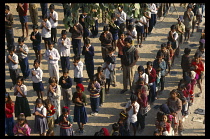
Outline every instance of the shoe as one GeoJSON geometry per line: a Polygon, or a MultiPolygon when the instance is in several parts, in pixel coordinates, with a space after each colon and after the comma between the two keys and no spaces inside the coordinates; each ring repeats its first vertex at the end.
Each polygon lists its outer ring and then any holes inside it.
{"type": "Polygon", "coordinates": [[[127,90],[127,89],[123,90],[119,93],[121,94],[125,93],[127,90]]]}
{"type": "Polygon", "coordinates": [[[14,90],[14,86],[12,86],[11,85],[10,90],[14,90]]]}
{"type": "Polygon", "coordinates": [[[103,103],[102,103],[98,106],[102,107],[103,105],[103,103]]]}
{"type": "Polygon", "coordinates": [[[183,132],[181,132],[183,131],[179,132],[179,136],[183,136],[183,132]]]}
{"type": "Polygon", "coordinates": [[[90,112],[92,113],[90,115],[94,116],[94,112],[90,112]]]}
{"type": "Polygon", "coordinates": [[[98,112],[96,112],[95,111],[94,116],[97,116],[98,114],[98,112]]]}

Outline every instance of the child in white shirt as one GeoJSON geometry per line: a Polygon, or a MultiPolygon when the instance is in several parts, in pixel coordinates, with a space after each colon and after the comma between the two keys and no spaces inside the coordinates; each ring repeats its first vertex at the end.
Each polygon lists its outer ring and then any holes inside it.
{"type": "Polygon", "coordinates": [[[49,40],[50,42],[51,40],[51,24],[48,20],[47,15],[43,15],[42,18],[43,19],[40,27],[42,29],[41,33],[42,39],[44,40],[45,46],[46,51],[47,49],[49,40]]]}
{"type": "Polygon", "coordinates": [[[54,43],[58,42],[57,41],[56,37],[57,33],[58,19],[58,13],[53,9],[55,9],[54,4],[51,4],[49,7],[49,11],[51,12],[48,12],[48,20],[50,21],[51,25],[51,41],[54,43]]]}
{"type": "Polygon", "coordinates": [[[80,61],[80,56],[74,56],[74,62],[73,63],[74,67],[73,65],[74,73],[74,82],[76,82],[76,84],[81,83],[82,83],[83,77],[83,68],[84,64],[80,61]]]}

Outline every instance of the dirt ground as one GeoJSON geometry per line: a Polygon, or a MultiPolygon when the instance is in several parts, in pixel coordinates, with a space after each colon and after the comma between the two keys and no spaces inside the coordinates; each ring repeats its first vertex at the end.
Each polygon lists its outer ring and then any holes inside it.
{"type": "MultiPolygon", "coordinates": [[[[123,94],[119,94],[123,87],[122,82],[122,71],[117,69],[116,72],[117,83],[117,87],[110,87],[110,93],[106,95],[104,106],[100,107],[99,114],[93,117],[90,114],[91,111],[90,106],[89,94],[86,89],[88,83],[85,81],[83,82],[88,101],[88,105],[86,106],[86,110],[88,114],[88,121],[84,128],[85,132],[82,134],[75,133],[76,136],[93,136],[95,132],[99,131],[103,127],[107,128],[111,132],[113,123],[118,121],[120,111],[123,110],[125,105],[129,98],[130,94],[129,91],[123,94]]],[[[138,48],[140,57],[136,65],[142,65],[146,68],[146,61],[153,61],[157,52],[160,48],[161,43],[167,43],[167,35],[171,25],[177,23],[177,19],[178,15],[183,15],[185,10],[183,7],[179,7],[178,3],[174,4],[177,8],[178,12],[174,11],[173,5],[169,13],[166,17],[162,23],[161,20],[163,19],[158,19],[155,27],[152,32],[142,44],[143,46],[142,48],[138,48]]],[[[152,136],[155,129],[155,120],[156,114],[158,110],[153,108],[153,106],[162,104],[166,102],[166,100],[169,96],[169,92],[173,89],[177,88],[178,83],[182,76],[182,72],[180,64],[181,60],[181,56],[175,59],[175,63],[171,70],[171,74],[167,76],[165,80],[165,88],[164,92],[160,95],[158,97],[147,116],[146,117],[146,126],[144,131],[141,135],[137,130],[137,136],[152,136]]],[[[190,106],[190,111],[189,117],[185,120],[184,125],[184,136],[205,136],[205,124],[203,124],[204,115],[194,114],[194,110],[198,108],[205,109],[205,78],[202,85],[203,89],[202,97],[195,97],[193,106],[190,106]],[[193,117],[200,118],[202,122],[196,121],[192,121],[193,117]]],[[[14,32],[15,44],[17,44],[17,39],[22,35],[21,26],[19,19],[18,14],[15,9],[16,7],[16,3],[4,3],[9,5],[12,13],[14,17],[14,32]]],[[[181,49],[180,53],[182,56],[184,48],[191,48],[191,56],[195,55],[195,52],[199,45],[198,43],[201,33],[196,31],[196,29],[193,37],[190,37],[190,44],[185,43],[181,45],[181,49]]],[[[96,68],[102,64],[101,48],[99,38],[91,38],[91,43],[95,47],[95,52],[94,61],[95,65],[94,72],[96,72],[96,68]]],[[[27,96],[31,110],[32,110],[36,98],[37,98],[36,94],[33,90],[31,78],[24,82],[28,89],[27,96]]],[[[64,14],[63,13],[63,8],[61,3],[55,3],[55,11],[57,11],[59,16],[57,31],[57,38],[61,37],[60,36],[60,32],[65,28],[62,22],[64,14]]],[[[12,84],[12,82],[9,76],[9,72],[7,63],[5,61],[5,72],[6,76],[5,83],[6,90],[10,93],[13,101],[15,101],[15,97],[12,91],[9,89],[12,84]]],[[[44,88],[47,89],[49,75],[48,70],[47,61],[43,59],[41,62],[41,68],[44,73],[43,78],[44,88]]],[[[33,68],[33,62],[35,58],[35,54],[32,48],[32,43],[29,38],[25,43],[29,48],[29,52],[28,56],[30,69],[33,68]]],[[[27,118],[29,125],[32,129],[31,136],[37,136],[38,134],[33,131],[35,117],[33,116],[27,118]]],[[[72,63],[73,51],[71,47],[71,69],[69,74],[73,79],[73,65],[72,63]]],[[[28,11],[28,15],[29,35],[32,31],[32,23],[28,11]]],[[[84,76],[85,80],[88,78],[85,65],[84,66],[84,76]]],[[[203,21],[200,25],[200,29],[204,29],[205,18],[203,18],[203,21]]],[[[74,121],[73,128],[75,132],[78,128],[77,123],[74,121]]],[[[59,135],[59,127],[55,127],[55,135],[59,135]]],[[[41,8],[38,2],[38,13],[41,17],[41,8]]],[[[70,108],[71,110],[71,115],[73,116],[74,105],[72,104],[70,108]]],[[[44,43],[42,40],[42,53],[45,53],[44,43]]],[[[120,67],[120,60],[121,59],[117,58],[117,67],[120,67]]],[[[98,37],[102,31],[102,26],[99,26],[99,30],[98,37]]],[[[61,68],[61,64],[59,59],[60,72],[60,76],[62,75],[61,68]]],[[[198,87],[195,88],[195,93],[198,93],[199,91],[198,87]]],[[[75,91],[75,83],[73,83],[72,90],[75,91]]],[[[84,61],[84,56],[82,56],[80,60],[84,61]]],[[[63,101],[61,98],[61,106],[63,106],[63,101]]],[[[46,97],[46,90],[44,90],[45,94],[44,100],[46,97]]],[[[70,37],[69,32],[66,36],[70,37]]],[[[6,57],[7,52],[5,49],[5,55],[6,57]]],[[[39,19],[39,24],[41,23],[41,19],[39,19]]],[[[6,50],[6,42],[5,44],[5,48],[6,50]]],[[[132,131],[130,135],[133,135],[132,131]]],[[[49,2],[48,6],[51,4],[49,2]]],[[[42,31],[39,29],[40,33],[42,31]]]]}

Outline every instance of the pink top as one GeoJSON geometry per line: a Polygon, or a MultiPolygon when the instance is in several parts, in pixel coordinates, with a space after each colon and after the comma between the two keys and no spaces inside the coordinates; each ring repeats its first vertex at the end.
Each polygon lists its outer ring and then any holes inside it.
{"type": "Polygon", "coordinates": [[[31,128],[27,125],[29,124],[24,124],[21,128],[17,122],[14,126],[13,131],[14,134],[17,134],[17,136],[30,136],[31,130],[31,128]],[[20,129],[24,132],[23,133],[27,134],[25,135],[18,133],[18,129],[20,129]]]}

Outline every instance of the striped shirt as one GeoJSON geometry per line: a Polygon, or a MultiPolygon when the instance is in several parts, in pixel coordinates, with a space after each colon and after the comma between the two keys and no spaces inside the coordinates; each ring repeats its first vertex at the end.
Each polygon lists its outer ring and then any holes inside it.
{"type": "Polygon", "coordinates": [[[90,96],[91,98],[95,98],[100,97],[100,84],[96,81],[94,84],[95,89],[91,89],[91,84],[93,83],[89,83],[87,90],[90,92],[90,96]]]}

